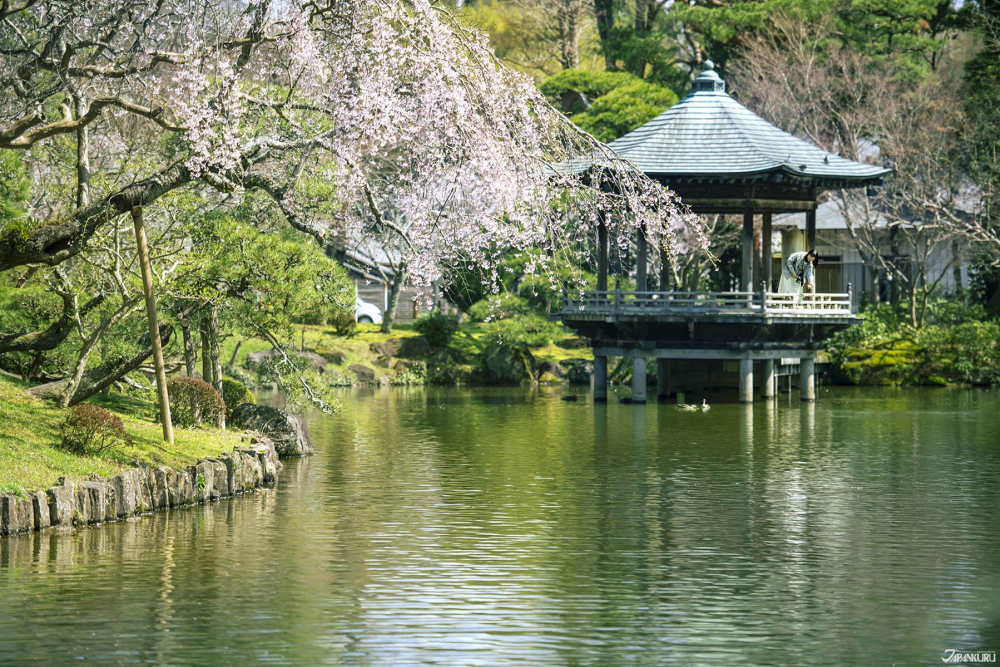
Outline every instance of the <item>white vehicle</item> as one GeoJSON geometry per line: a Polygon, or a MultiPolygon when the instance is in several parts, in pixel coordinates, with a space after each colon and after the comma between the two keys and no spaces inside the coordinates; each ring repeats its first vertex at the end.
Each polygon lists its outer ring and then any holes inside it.
{"type": "Polygon", "coordinates": [[[355,320],[359,323],[368,323],[381,324],[383,318],[381,310],[377,306],[358,297],[357,296],[355,310],[355,320]]]}

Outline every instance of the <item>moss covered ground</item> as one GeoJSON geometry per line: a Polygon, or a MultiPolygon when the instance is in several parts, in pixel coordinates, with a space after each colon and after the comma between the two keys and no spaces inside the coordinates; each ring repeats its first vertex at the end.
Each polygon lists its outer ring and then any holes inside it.
{"type": "Polygon", "coordinates": [[[85,478],[92,474],[113,475],[128,467],[165,465],[176,468],[193,463],[199,459],[229,451],[241,441],[242,433],[235,431],[206,428],[192,429],[175,429],[175,443],[171,448],[162,441],[161,428],[154,420],[156,409],[152,400],[133,397],[114,396],[90,401],[120,415],[131,440],[130,444],[118,447],[99,456],[79,456],[59,448],[61,425],[68,411],[32,397],[19,382],[0,377],[0,493],[7,493],[48,488],[62,475],[72,480],[85,478]]]}
{"type": "MultiPolygon", "coordinates": [[[[375,368],[378,355],[370,350],[371,343],[383,343],[391,339],[414,337],[420,335],[409,325],[396,325],[390,334],[380,333],[378,325],[361,323],[351,335],[341,335],[332,327],[305,325],[296,328],[295,345],[328,356],[329,351],[338,351],[344,355],[345,361],[340,364],[331,363],[329,369],[334,372],[343,372],[354,363],[375,368]]],[[[463,324],[448,344],[456,359],[469,366],[477,365],[486,345],[497,337],[496,328],[489,324],[463,324]]],[[[529,348],[532,354],[538,362],[558,362],[570,359],[593,359],[591,348],[579,347],[582,343],[571,330],[560,327],[558,335],[544,345],[529,348]]],[[[260,339],[244,339],[241,344],[233,366],[243,366],[250,353],[272,349],[270,343],[260,339]]],[[[235,337],[229,337],[224,341],[221,352],[225,364],[231,361],[239,339],[235,337]]]]}

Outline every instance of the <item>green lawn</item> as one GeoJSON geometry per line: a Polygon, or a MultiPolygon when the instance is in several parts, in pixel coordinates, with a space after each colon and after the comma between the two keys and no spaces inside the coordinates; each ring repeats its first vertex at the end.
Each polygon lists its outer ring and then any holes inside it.
{"type": "Polygon", "coordinates": [[[67,412],[27,394],[22,384],[0,377],[0,492],[42,489],[52,485],[61,475],[74,480],[84,478],[92,474],[113,475],[125,468],[141,465],[152,466],[166,465],[175,468],[194,463],[199,459],[229,451],[240,443],[242,433],[212,429],[175,429],[175,445],[168,448],[162,440],[161,427],[154,421],[155,407],[152,401],[126,397],[117,397],[91,401],[120,415],[133,442],[99,457],[83,457],[61,450],[57,445],[60,440],[60,425],[67,412]]]}

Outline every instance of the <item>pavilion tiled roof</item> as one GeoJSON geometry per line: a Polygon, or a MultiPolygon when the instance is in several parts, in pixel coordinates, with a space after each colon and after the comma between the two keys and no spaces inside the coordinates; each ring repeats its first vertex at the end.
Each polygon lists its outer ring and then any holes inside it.
{"type": "Polygon", "coordinates": [[[741,180],[780,176],[791,182],[803,182],[819,186],[854,185],[880,181],[891,169],[857,162],[825,151],[772,125],[732,98],[725,90],[725,84],[709,62],[694,83],[692,92],[681,101],[648,123],[610,143],[610,148],[647,175],[670,179],[703,178],[715,180],[741,180]]]}

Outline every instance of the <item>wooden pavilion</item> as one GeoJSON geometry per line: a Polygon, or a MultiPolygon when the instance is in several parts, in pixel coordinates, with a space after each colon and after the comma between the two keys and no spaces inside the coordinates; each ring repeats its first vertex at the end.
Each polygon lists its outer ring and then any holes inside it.
{"type": "Polygon", "coordinates": [[[649,176],[677,193],[693,212],[701,214],[743,214],[740,292],[669,292],[666,272],[661,272],[659,291],[648,290],[646,239],[640,232],[637,240],[636,291],[608,290],[608,231],[603,224],[598,229],[598,291],[569,296],[561,315],[563,322],[591,339],[595,357],[595,400],[607,400],[607,357],[633,357],[633,403],[646,401],[646,358],[658,359],[658,394],[666,394],[670,359],[738,359],[740,363],[740,401],[753,401],[753,362],[762,363],[764,397],[775,396],[775,359],[800,359],[800,387],[803,400],[815,400],[813,359],[822,340],[836,331],[857,322],[848,293],[791,295],[773,293],[771,225],[773,213],[806,212],[808,247],[814,247],[817,199],[824,190],[880,185],[890,169],[859,163],[827,152],[772,125],[732,98],[709,60],[684,99],[653,120],[610,144],[611,149],[649,176]],[[761,252],[754,253],[753,233],[754,215],[762,216],[761,252]]]}

